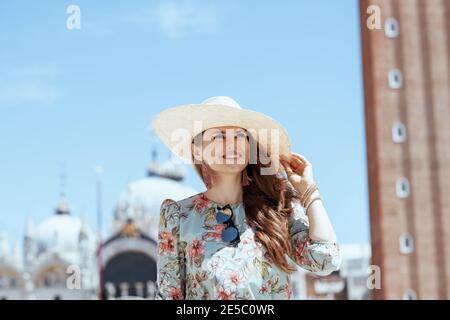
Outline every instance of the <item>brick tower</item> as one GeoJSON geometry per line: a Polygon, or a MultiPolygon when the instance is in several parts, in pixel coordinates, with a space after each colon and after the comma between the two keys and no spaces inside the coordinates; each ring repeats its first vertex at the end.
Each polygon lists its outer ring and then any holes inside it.
{"type": "Polygon", "coordinates": [[[372,255],[372,263],[379,266],[381,271],[381,289],[372,291],[372,298],[377,299],[450,299],[450,0],[360,0],[360,12],[362,36],[366,133],[368,166],[372,255]],[[367,20],[378,8],[381,15],[381,28],[369,28],[367,20]]]}

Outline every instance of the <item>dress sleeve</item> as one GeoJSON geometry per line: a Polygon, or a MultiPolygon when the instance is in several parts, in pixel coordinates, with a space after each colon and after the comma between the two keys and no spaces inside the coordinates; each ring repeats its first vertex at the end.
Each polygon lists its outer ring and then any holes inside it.
{"type": "Polygon", "coordinates": [[[339,269],[341,260],[339,248],[336,242],[312,240],[309,236],[309,222],[303,208],[299,203],[295,202],[294,206],[294,210],[289,220],[289,227],[292,244],[292,251],[290,254],[290,258],[299,266],[308,271],[321,276],[326,276],[339,269]]]}
{"type": "Polygon", "coordinates": [[[185,273],[184,250],[180,241],[180,207],[173,199],[165,199],[161,205],[158,238],[157,276],[157,291],[156,300],[180,300],[185,298],[185,273]]]}

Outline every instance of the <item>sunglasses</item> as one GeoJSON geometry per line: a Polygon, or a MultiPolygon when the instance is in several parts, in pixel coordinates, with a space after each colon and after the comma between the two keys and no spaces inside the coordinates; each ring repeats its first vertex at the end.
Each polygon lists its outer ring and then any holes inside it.
{"type": "Polygon", "coordinates": [[[225,205],[227,206],[217,208],[216,215],[216,220],[220,223],[227,225],[222,233],[222,240],[231,244],[236,244],[240,242],[239,232],[233,221],[233,211],[230,205],[225,205]]]}

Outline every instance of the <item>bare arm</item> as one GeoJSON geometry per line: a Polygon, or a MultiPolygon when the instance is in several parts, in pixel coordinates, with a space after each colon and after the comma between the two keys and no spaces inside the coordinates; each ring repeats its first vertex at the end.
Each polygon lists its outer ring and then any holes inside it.
{"type": "MultiPolygon", "coordinates": [[[[315,200],[311,205],[305,213],[308,217],[309,221],[309,237],[313,240],[336,242],[336,235],[323,203],[322,200],[315,200]]],[[[320,196],[318,189],[310,196],[313,198],[320,196]]]]}

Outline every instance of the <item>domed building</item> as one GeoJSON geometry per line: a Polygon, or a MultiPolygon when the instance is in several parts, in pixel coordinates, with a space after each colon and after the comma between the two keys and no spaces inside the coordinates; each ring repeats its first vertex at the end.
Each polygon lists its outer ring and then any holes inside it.
{"type": "Polygon", "coordinates": [[[13,251],[10,253],[8,242],[5,235],[0,234],[0,300],[13,299],[24,299],[25,283],[22,274],[22,261],[20,255],[18,246],[15,244],[13,251]]]}
{"type": "Polygon", "coordinates": [[[98,282],[98,277],[96,259],[96,240],[94,234],[81,218],[72,215],[67,200],[62,196],[53,215],[45,219],[34,228],[32,221],[28,221],[23,241],[23,258],[16,246],[11,255],[7,250],[8,246],[4,239],[0,239],[0,299],[36,299],[40,300],[55,299],[95,299],[98,282]]]}
{"type": "Polygon", "coordinates": [[[26,224],[22,251],[17,245],[11,251],[5,238],[0,233],[0,299],[98,299],[152,299],[155,295],[157,275],[156,265],[157,257],[157,241],[161,203],[167,198],[178,200],[188,197],[198,192],[183,183],[184,177],[183,164],[175,162],[172,158],[160,164],[156,159],[156,152],[153,153],[153,160],[148,168],[146,177],[128,183],[119,197],[113,213],[111,235],[101,242],[81,217],[72,214],[69,204],[62,193],[54,213],[39,223],[34,225],[31,219],[26,224]]]}
{"type": "Polygon", "coordinates": [[[119,197],[114,214],[112,226],[113,233],[102,245],[99,250],[101,289],[101,298],[106,299],[116,299],[143,298],[152,299],[154,294],[157,275],[156,269],[157,253],[157,238],[161,203],[167,198],[178,200],[191,196],[197,191],[183,184],[184,176],[182,169],[182,164],[177,164],[172,158],[161,165],[156,161],[156,156],[154,152],[153,160],[148,169],[146,177],[129,183],[119,197]]]}
{"type": "Polygon", "coordinates": [[[96,265],[96,240],[94,234],[81,218],[71,215],[68,202],[62,197],[57,206],[54,215],[43,220],[34,230],[32,223],[28,225],[24,240],[24,275],[29,281],[29,298],[42,299],[90,299],[95,298],[97,282],[96,265]]]}

